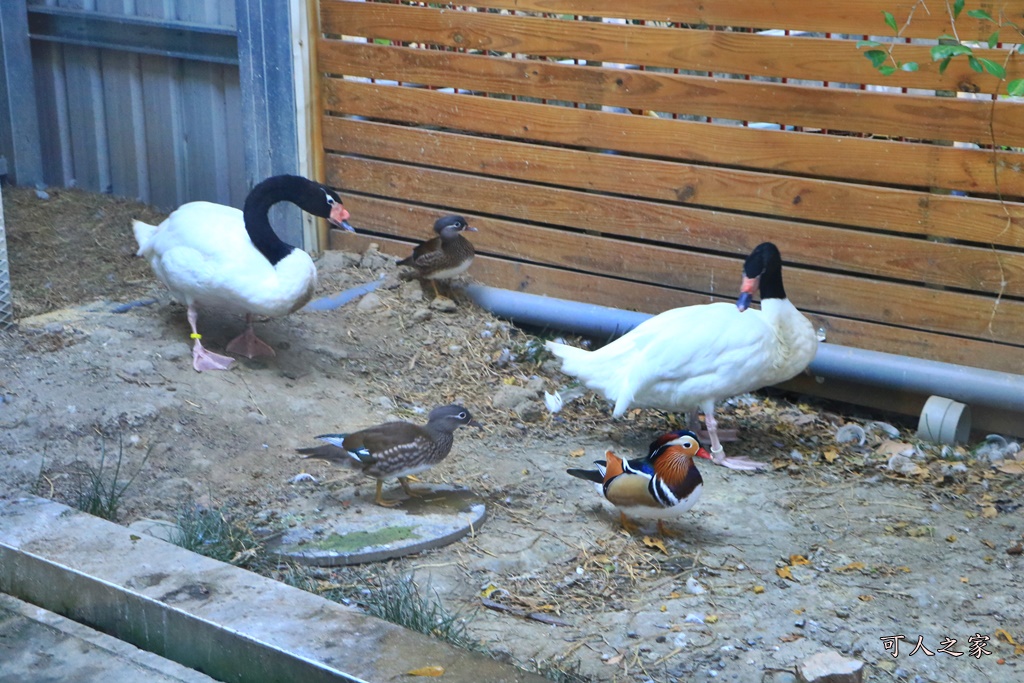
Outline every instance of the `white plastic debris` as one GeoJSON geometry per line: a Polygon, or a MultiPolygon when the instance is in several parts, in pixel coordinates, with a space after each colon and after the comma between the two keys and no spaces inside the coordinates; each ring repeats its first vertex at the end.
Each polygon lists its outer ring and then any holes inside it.
{"type": "Polygon", "coordinates": [[[308,473],[303,472],[293,477],[290,481],[290,483],[294,484],[307,481],[314,483],[318,483],[317,479],[312,475],[308,473]]]}
{"type": "Polygon", "coordinates": [[[705,624],[705,615],[702,613],[688,613],[684,618],[684,623],[692,623],[705,624]]]}
{"type": "Polygon", "coordinates": [[[707,590],[692,576],[687,579],[686,584],[686,590],[690,593],[696,595],[704,594],[707,590]]]}
{"type": "Polygon", "coordinates": [[[862,446],[866,440],[866,434],[864,428],[857,424],[850,423],[844,425],[837,430],[835,434],[835,441],[840,444],[845,443],[855,443],[862,446]]]}
{"type": "Polygon", "coordinates": [[[563,400],[559,392],[550,393],[546,391],[544,393],[544,401],[547,408],[551,413],[556,413],[560,411],[564,405],[563,400]]]}
{"type": "Polygon", "coordinates": [[[899,453],[894,455],[889,459],[888,464],[889,469],[900,474],[909,475],[915,474],[920,468],[913,462],[909,456],[899,453]]]}
{"type": "Polygon", "coordinates": [[[884,422],[877,421],[869,422],[866,428],[866,432],[879,432],[891,439],[895,439],[899,438],[900,434],[899,430],[892,425],[884,422]]]}
{"type": "Polygon", "coordinates": [[[985,442],[974,451],[974,456],[979,459],[994,462],[1009,459],[1013,459],[1021,449],[1020,443],[1008,441],[1005,437],[997,434],[990,434],[985,437],[985,442]]]}

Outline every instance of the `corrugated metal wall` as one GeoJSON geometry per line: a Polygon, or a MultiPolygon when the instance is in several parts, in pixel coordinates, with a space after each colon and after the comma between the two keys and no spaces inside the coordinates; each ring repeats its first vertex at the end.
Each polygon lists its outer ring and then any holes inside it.
{"type": "MultiPolygon", "coordinates": [[[[137,198],[168,210],[188,200],[204,199],[241,207],[247,190],[238,65],[59,43],[33,38],[32,47],[45,183],[57,186],[67,186],[137,198]]],[[[235,0],[28,0],[29,9],[41,7],[74,9],[110,15],[125,15],[234,29],[235,23],[235,0]]]]}

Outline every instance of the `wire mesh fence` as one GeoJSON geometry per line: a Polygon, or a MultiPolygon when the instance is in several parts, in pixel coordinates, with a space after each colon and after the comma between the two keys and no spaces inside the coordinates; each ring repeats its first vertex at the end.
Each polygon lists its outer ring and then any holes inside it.
{"type": "Polygon", "coordinates": [[[2,191],[0,191],[0,331],[6,330],[14,324],[12,291],[11,286],[9,264],[6,243],[6,234],[2,200],[2,191]]]}

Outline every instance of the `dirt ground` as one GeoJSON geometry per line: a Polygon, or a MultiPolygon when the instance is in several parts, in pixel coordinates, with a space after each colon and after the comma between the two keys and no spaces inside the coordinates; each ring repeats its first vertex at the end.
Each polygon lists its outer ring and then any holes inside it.
{"type": "MultiPolygon", "coordinates": [[[[374,483],[295,456],[318,433],[356,429],[392,418],[421,420],[423,411],[454,400],[466,404],[484,427],[458,431],[452,456],[421,479],[468,486],[487,499],[489,519],[476,533],[447,547],[390,563],[433,588],[449,609],[474,612],[485,597],[513,611],[479,609],[468,630],[495,653],[524,665],[578,667],[580,681],[791,681],[794,666],[811,654],[830,649],[867,663],[866,681],[1019,681],[1024,673],[1024,602],[1021,590],[1024,484],[1019,452],[992,463],[993,444],[947,449],[920,443],[900,420],[793,397],[743,397],[723,407],[720,423],[741,433],[726,449],[773,464],[768,473],[748,474],[703,464],[704,498],[674,526],[679,536],[627,535],[590,486],[564,473],[602,456],[606,447],[634,456],[676,417],[638,410],[615,422],[603,402],[588,394],[554,415],[544,410],[537,390],[564,388],[568,382],[538,350],[535,338],[459,300],[456,312],[430,310],[417,283],[386,285],[371,297],[328,312],[305,311],[258,325],[259,334],[279,351],[271,361],[241,361],[230,372],[197,374],[191,368],[184,309],[169,303],[134,251],[129,218],[155,213],[128,202],[63,190],[41,200],[33,191],[4,187],[3,196],[20,327],[0,339],[0,495],[26,489],[66,501],[80,467],[115,455],[121,438],[125,471],[139,475],[127,492],[119,520],[171,519],[184,498],[240,510],[260,519],[288,520],[288,511],[313,497],[329,507],[338,488],[357,486],[369,500],[374,483]],[[837,442],[837,430],[848,423],[865,428],[864,440],[837,442]],[[118,304],[158,296],[160,302],[113,313],[118,304]],[[895,656],[886,637],[899,637],[895,656]],[[910,655],[920,636],[925,649],[910,655]],[[897,425],[890,435],[880,418],[897,425]]],[[[321,297],[393,273],[391,260],[373,252],[363,256],[329,253],[319,259],[321,297]]],[[[242,328],[242,320],[208,313],[199,318],[205,341],[217,351],[242,328]]]]}

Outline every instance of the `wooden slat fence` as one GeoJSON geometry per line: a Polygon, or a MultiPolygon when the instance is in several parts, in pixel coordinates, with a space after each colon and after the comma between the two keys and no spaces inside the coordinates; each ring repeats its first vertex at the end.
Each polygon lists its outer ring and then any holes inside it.
{"type": "MultiPolygon", "coordinates": [[[[408,253],[408,242],[428,237],[433,220],[448,212],[463,212],[481,231],[472,237],[482,255],[470,273],[486,284],[650,312],[737,296],[741,258],[761,240],[777,242],[787,264],[785,276],[789,297],[821,326],[830,342],[1019,373],[1024,367],[1024,105],[1004,94],[1007,81],[1024,76],[1024,65],[1012,42],[978,46],[975,55],[1006,65],[1006,81],[973,70],[962,57],[941,74],[927,52],[938,36],[953,32],[944,6],[889,0],[799,2],[795,0],[671,1],[481,0],[470,6],[402,2],[321,0],[319,59],[324,163],[328,181],[341,188],[362,236],[331,233],[331,247],[359,248],[372,239],[397,255],[408,253]],[[858,39],[889,35],[882,12],[892,11],[905,32],[892,49],[897,60],[920,62],[920,70],[881,76],[856,46],[858,39]]],[[[966,5],[1024,26],[1024,0],[980,3],[966,5]]],[[[961,40],[986,40],[994,25],[964,13],[954,26],[961,40]]],[[[1005,27],[1000,40],[1023,40],[1005,27]]]]}

